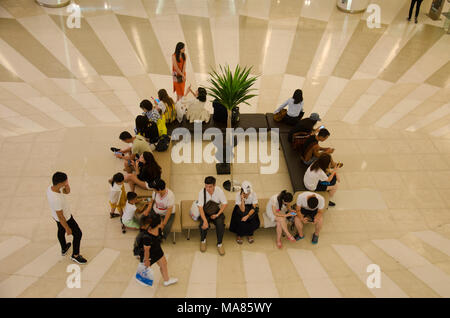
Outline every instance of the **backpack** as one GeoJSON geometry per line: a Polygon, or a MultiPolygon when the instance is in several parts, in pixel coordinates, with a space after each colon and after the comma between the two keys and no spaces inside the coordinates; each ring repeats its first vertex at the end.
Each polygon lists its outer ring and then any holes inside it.
{"type": "Polygon", "coordinates": [[[166,151],[169,147],[170,142],[170,138],[167,134],[163,134],[159,139],[155,147],[155,150],[159,152],[161,152],[166,151]]]}
{"type": "Polygon", "coordinates": [[[297,151],[301,151],[305,142],[310,135],[310,134],[303,132],[299,132],[292,135],[292,141],[291,145],[293,149],[297,151]]]}

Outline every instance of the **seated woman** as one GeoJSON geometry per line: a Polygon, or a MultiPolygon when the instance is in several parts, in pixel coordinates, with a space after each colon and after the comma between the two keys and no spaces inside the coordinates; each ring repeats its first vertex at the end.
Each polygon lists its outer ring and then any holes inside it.
{"type": "Polygon", "coordinates": [[[247,236],[249,244],[254,243],[253,235],[254,231],[259,228],[260,224],[258,213],[259,209],[257,206],[258,202],[256,193],[252,191],[252,187],[249,181],[242,181],[241,192],[236,194],[236,203],[231,218],[229,230],[237,235],[236,241],[239,245],[243,243],[242,236],[247,236]]]}
{"type": "MultiPolygon", "coordinates": [[[[306,188],[311,191],[328,191],[331,199],[334,195],[338,188],[337,182],[338,184],[340,182],[340,178],[337,172],[341,166],[338,164],[334,167],[332,167],[332,161],[331,156],[327,153],[322,153],[316,161],[309,166],[304,176],[304,183],[306,188]]],[[[330,200],[329,202],[329,206],[335,206],[336,204],[330,200]]]]}
{"type": "MultiPolygon", "coordinates": [[[[161,227],[163,228],[162,236],[166,239],[169,234],[173,223],[175,218],[175,198],[174,194],[170,189],[166,188],[166,184],[164,180],[158,179],[154,181],[153,187],[154,191],[149,205],[152,206],[155,213],[160,215],[162,219],[162,223],[161,227]]],[[[150,211],[144,213],[144,215],[148,215],[150,211]]]]}
{"type": "MultiPolygon", "coordinates": [[[[210,115],[207,109],[205,108],[207,95],[205,88],[199,87],[197,92],[193,92],[190,86],[188,87],[188,91],[181,101],[183,105],[184,103],[186,113],[186,117],[189,122],[192,123],[197,120],[205,122],[208,122],[210,118],[210,115]],[[186,97],[190,92],[197,99],[187,99],[186,97]]],[[[179,107],[183,106],[181,105],[177,107],[179,107]]],[[[177,108],[177,113],[179,109],[177,108]]],[[[180,109],[180,111],[184,110],[180,109]]]]}
{"type": "Polygon", "coordinates": [[[140,107],[143,111],[142,115],[143,115],[147,116],[150,122],[152,122],[157,123],[157,122],[161,117],[158,111],[149,100],[145,99],[146,100],[142,100],[140,104],[140,107]]]}
{"type": "Polygon", "coordinates": [[[158,164],[154,158],[153,154],[150,152],[144,152],[142,156],[138,160],[134,162],[135,174],[130,173],[125,177],[125,181],[129,184],[131,191],[134,191],[136,185],[143,189],[149,189],[149,190],[153,188],[153,184],[155,180],[160,179],[161,175],[161,168],[158,164]]]}
{"type": "Polygon", "coordinates": [[[304,116],[303,107],[303,98],[301,89],[297,89],[294,93],[292,98],[290,98],[282,104],[279,108],[274,111],[274,115],[275,114],[279,113],[284,107],[288,106],[287,114],[282,120],[289,125],[293,126],[297,124],[299,120],[304,116]]]}
{"type": "Polygon", "coordinates": [[[281,237],[283,231],[291,242],[295,242],[296,240],[291,234],[288,229],[286,219],[288,217],[292,215],[290,213],[296,212],[290,206],[293,200],[293,195],[285,190],[283,190],[280,194],[276,194],[271,197],[267,204],[266,210],[266,214],[271,222],[276,222],[277,241],[277,247],[281,249],[282,248],[281,237]]]}
{"type": "Polygon", "coordinates": [[[176,115],[175,104],[172,98],[170,97],[165,89],[160,89],[158,92],[158,96],[159,100],[158,107],[161,111],[162,114],[164,114],[166,121],[166,123],[171,123],[176,119],[176,115]]]}
{"type": "Polygon", "coordinates": [[[150,122],[148,118],[147,117],[142,115],[138,115],[135,120],[135,134],[143,136],[150,144],[154,144],[158,141],[159,137],[157,126],[154,122],[150,122]]]}

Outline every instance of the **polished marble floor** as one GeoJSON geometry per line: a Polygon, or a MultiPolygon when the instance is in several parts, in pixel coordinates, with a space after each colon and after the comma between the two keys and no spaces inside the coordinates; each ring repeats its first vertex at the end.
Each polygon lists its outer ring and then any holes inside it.
{"type": "MultiPolygon", "coordinates": [[[[81,28],[72,30],[66,26],[66,9],[46,9],[26,0],[0,0],[0,150],[3,155],[0,160],[0,297],[382,297],[450,297],[450,124],[449,37],[442,29],[442,21],[433,21],[426,16],[431,0],[424,0],[418,25],[406,21],[409,0],[375,0],[381,7],[381,29],[367,29],[364,15],[347,15],[337,10],[333,0],[277,1],[76,0],[82,9],[81,28]],[[317,247],[310,244],[311,228],[306,228],[307,239],[296,243],[284,242],[283,250],[276,249],[274,228],[257,230],[254,244],[237,245],[231,232],[225,235],[226,256],[220,257],[214,247],[214,233],[210,233],[207,254],[198,253],[199,232],[194,230],[190,241],[178,233],[176,245],[164,243],[163,248],[168,256],[171,275],[179,278],[179,284],[165,288],[159,279],[153,288],[143,289],[132,281],[137,262],[131,255],[134,233],[121,234],[117,219],[108,219],[108,178],[121,169],[120,162],[112,156],[109,147],[120,144],[116,138],[123,129],[131,129],[139,100],[155,95],[159,88],[171,89],[170,58],[176,41],[186,42],[188,58],[188,82],[195,86],[206,84],[210,65],[227,64],[253,65],[259,95],[241,112],[269,112],[300,87],[304,92],[306,113],[319,112],[332,134],[326,144],[336,148],[335,156],[345,164],[335,207],[327,211],[323,230],[317,247]],[[70,199],[72,210],[83,231],[82,254],[91,261],[82,272],[82,289],[76,290],[66,288],[68,258],[58,256],[55,225],[49,216],[49,210],[44,193],[54,170],[67,171],[72,188],[70,199]],[[382,271],[382,289],[368,289],[366,266],[371,263],[379,265],[382,271]]],[[[284,159],[281,154],[279,170],[275,175],[260,174],[261,164],[235,164],[236,180],[250,180],[260,198],[266,198],[284,189],[292,190],[284,159]]],[[[195,198],[205,174],[215,174],[214,164],[172,164],[170,184],[177,201],[195,198]]],[[[217,176],[221,183],[227,177],[217,176]]]]}

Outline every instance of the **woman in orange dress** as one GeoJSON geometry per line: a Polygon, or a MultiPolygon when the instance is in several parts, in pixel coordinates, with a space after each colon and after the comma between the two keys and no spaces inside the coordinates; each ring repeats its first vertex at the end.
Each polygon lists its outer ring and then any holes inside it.
{"type": "Polygon", "coordinates": [[[185,84],[186,80],[186,74],[185,70],[186,62],[185,48],[185,44],[179,41],[176,46],[175,52],[172,57],[173,81],[173,90],[177,95],[177,101],[181,99],[184,95],[185,84]]]}

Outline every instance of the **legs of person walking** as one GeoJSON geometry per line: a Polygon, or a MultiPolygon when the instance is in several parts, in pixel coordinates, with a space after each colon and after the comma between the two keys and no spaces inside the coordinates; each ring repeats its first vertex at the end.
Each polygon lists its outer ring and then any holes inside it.
{"type": "Polygon", "coordinates": [[[65,250],[67,245],[66,239],[65,238],[65,234],[66,232],[64,228],[61,224],[60,222],[57,222],[58,231],[57,234],[58,240],[61,246],[61,250],[65,250]]]}
{"type": "Polygon", "coordinates": [[[416,4],[415,19],[417,20],[418,15],[420,11],[420,7],[423,0],[416,0],[417,4],[416,4]]]}
{"type": "Polygon", "coordinates": [[[158,266],[159,264],[161,274],[165,282],[169,280],[168,267],[167,261],[165,257],[166,256],[162,256],[157,262],[158,266]]]}
{"type": "Polygon", "coordinates": [[[410,8],[409,11],[408,20],[410,20],[412,15],[413,10],[415,3],[417,0],[411,0],[410,8]]]}
{"type": "Polygon", "coordinates": [[[75,257],[79,255],[80,245],[82,234],[81,230],[76,222],[72,216],[67,222],[68,226],[71,228],[73,237],[73,256],[75,257]]]}

